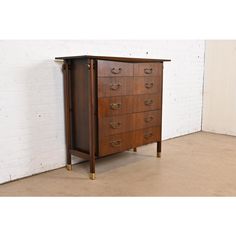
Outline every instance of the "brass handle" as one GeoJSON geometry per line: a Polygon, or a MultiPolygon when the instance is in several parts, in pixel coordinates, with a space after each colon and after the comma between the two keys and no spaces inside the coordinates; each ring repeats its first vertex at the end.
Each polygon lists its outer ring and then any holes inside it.
{"type": "Polygon", "coordinates": [[[146,123],[150,123],[154,118],[153,116],[148,116],[150,117],[145,117],[144,120],[146,123]]]}
{"type": "Polygon", "coordinates": [[[114,140],[116,141],[111,141],[110,143],[112,147],[119,147],[121,144],[121,140],[114,140]]]}
{"type": "Polygon", "coordinates": [[[147,139],[153,136],[153,133],[151,132],[147,132],[149,133],[144,134],[144,138],[147,139]]]}
{"type": "Polygon", "coordinates": [[[121,123],[119,122],[110,122],[110,124],[111,128],[116,129],[120,127],[121,125],[121,123]]]}
{"type": "Polygon", "coordinates": [[[122,69],[123,68],[118,68],[118,70],[115,69],[117,68],[112,68],[111,71],[111,73],[116,74],[117,74],[121,73],[122,69]]]}
{"type": "Polygon", "coordinates": [[[154,82],[146,82],[145,85],[146,88],[148,89],[152,88],[154,84],[152,83],[154,82]]]}
{"type": "Polygon", "coordinates": [[[112,103],[111,105],[110,103],[110,108],[113,110],[117,110],[121,108],[121,103],[112,103]]]}
{"type": "Polygon", "coordinates": [[[153,104],[153,100],[152,99],[148,99],[144,101],[144,104],[147,106],[149,106],[153,104]]]}
{"type": "Polygon", "coordinates": [[[120,89],[118,88],[122,85],[119,83],[114,84],[116,83],[112,84],[110,84],[110,88],[111,90],[115,90],[120,89]]]}
{"type": "Polygon", "coordinates": [[[145,68],[144,71],[145,74],[152,74],[152,68],[148,69],[149,68],[145,68]]]}

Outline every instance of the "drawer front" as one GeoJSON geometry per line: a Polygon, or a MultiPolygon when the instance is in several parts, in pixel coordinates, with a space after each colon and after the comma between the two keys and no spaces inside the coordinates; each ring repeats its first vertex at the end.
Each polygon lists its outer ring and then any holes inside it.
{"type": "Polygon", "coordinates": [[[104,136],[108,136],[127,132],[136,130],[150,127],[159,126],[161,125],[161,114],[160,110],[156,110],[156,111],[145,112],[130,114],[123,115],[119,116],[109,117],[100,118],[99,121],[99,137],[101,138],[104,136]]]}
{"type": "Polygon", "coordinates": [[[133,92],[133,94],[146,94],[157,93],[161,93],[161,81],[159,77],[134,77],[133,92]]]}
{"type": "Polygon", "coordinates": [[[98,97],[110,97],[114,96],[131,95],[133,92],[133,81],[134,81],[133,77],[98,77],[98,97]]]}
{"type": "Polygon", "coordinates": [[[100,156],[104,156],[115,153],[121,152],[126,150],[132,148],[133,142],[133,137],[134,137],[132,132],[127,132],[129,133],[124,133],[111,136],[107,136],[102,139],[99,140],[99,154],[100,156]]]}
{"type": "Polygon", "coordinates": [[[135,146],[140,146],[144,144],[152,143],[153,142],[160,141],[161,139],[161,137],[160,126],[156,127],[153,127],[140,130],[135,131],[133,141],[134,139],[135,146]]]}
{"type": "Polygon", "coordinates": [[[134,66],[134,76],[156,76],[161,77],[162,75],[162,63],[135,63],[134,66]]]}
{"type": "Polygon", "coordinates": [[[160,110],[156,110],[156,111],[143,112],[139,113],[135,113],[134,116],[134,129],[136,130],[150,127],[159,126],[161,125],[161,112],[160,110]]]}
{"type": "Polygon", "coordinates": [[[155,110],[159,110],[161,107],[161,95],[159,94],[154,94],[146,95],[147,94],[143,95],[134,96],[133,107],[133,112],[139,112],[155,110]]]}
{"type": "Polygon", "coordinates": [[[98,97],[106,97],[119,96],[137,94],[144,94],[161,93],[161,79],[158,77],[144,77],[140,76],[142,77],[99,77],[98,80],[98,97]]]}
{"type": "Polygon", "coordinates": [[[111,61],[98,60],[98,67],[97,69],[98,73],[98,77],[104,77],[113,76],[117,77],[122,76],[133,76],[133,65],[132,63],[128,63],[111,61]]]}
{"type": "Polygon", "coordinates": [[[119,115],[132,113],[135,112],[141,112],[146,111],[157,110],[161,108],[161,95],[159,94],[144,94],[146,95],[128,96],[115,97],[103,98],[99,98],[98,101],[98,111],[99,117],[103,117],[119,115]]]}
{"type": "Polygon", "coordinates": [[[120,97],[99,98],[98,101],[98,111],[99,117],[103,117],[120,115],[125,114],[132,113],[133,107],[133,96],[122,96],[120,97]]]}

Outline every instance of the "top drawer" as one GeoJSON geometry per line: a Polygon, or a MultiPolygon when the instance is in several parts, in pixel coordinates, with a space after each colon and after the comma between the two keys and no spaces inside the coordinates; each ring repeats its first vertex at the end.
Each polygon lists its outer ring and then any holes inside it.
{"type": "Polygon", "coordinates": [[[135,63],[134,66],[134,76],[161,76],[162,70],[162,63],[135,63]]]}
{"type": "Polygon", "coordinates": [[[133,76],[133,64],[131,63],[118,62],[114,61],[110,61],[98,60],[98,77],[118,76],[133,76]]]}

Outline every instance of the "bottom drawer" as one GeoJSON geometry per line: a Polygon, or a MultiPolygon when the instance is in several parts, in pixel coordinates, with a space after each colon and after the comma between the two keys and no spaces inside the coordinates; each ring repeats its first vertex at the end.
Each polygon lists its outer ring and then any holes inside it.
{"type": "Polygon", "coordinates": [[[150,127],[152,128],[148,128],[120,134],[109,136],[104,137],[99,140],[99,156],[104,156],[124,151],[135,147],[154,142],[159,141],[161,140],[160,129],[160,127],[150,127]]]}

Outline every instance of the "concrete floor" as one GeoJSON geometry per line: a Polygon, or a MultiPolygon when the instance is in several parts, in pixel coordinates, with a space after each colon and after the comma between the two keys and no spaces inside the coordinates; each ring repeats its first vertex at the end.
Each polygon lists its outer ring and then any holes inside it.
{"type": "Polygon", "coordinates": [[[98,160],[96,166],[97,179],[94,181],[88,179],[88,163],[78,164],[73,166],[73,171],[69,172],[64,168],[44,173],[20,180],[5,184],[0,185],[0,196],[236,196],[236,137],[214,134],[204,132],[200,132],[169,140],[163,142],[163,150],[161,159],[155,158],[156,148],[156,144],[147,145],[139,148],[137,154],[131,151],[98,160]]]}

